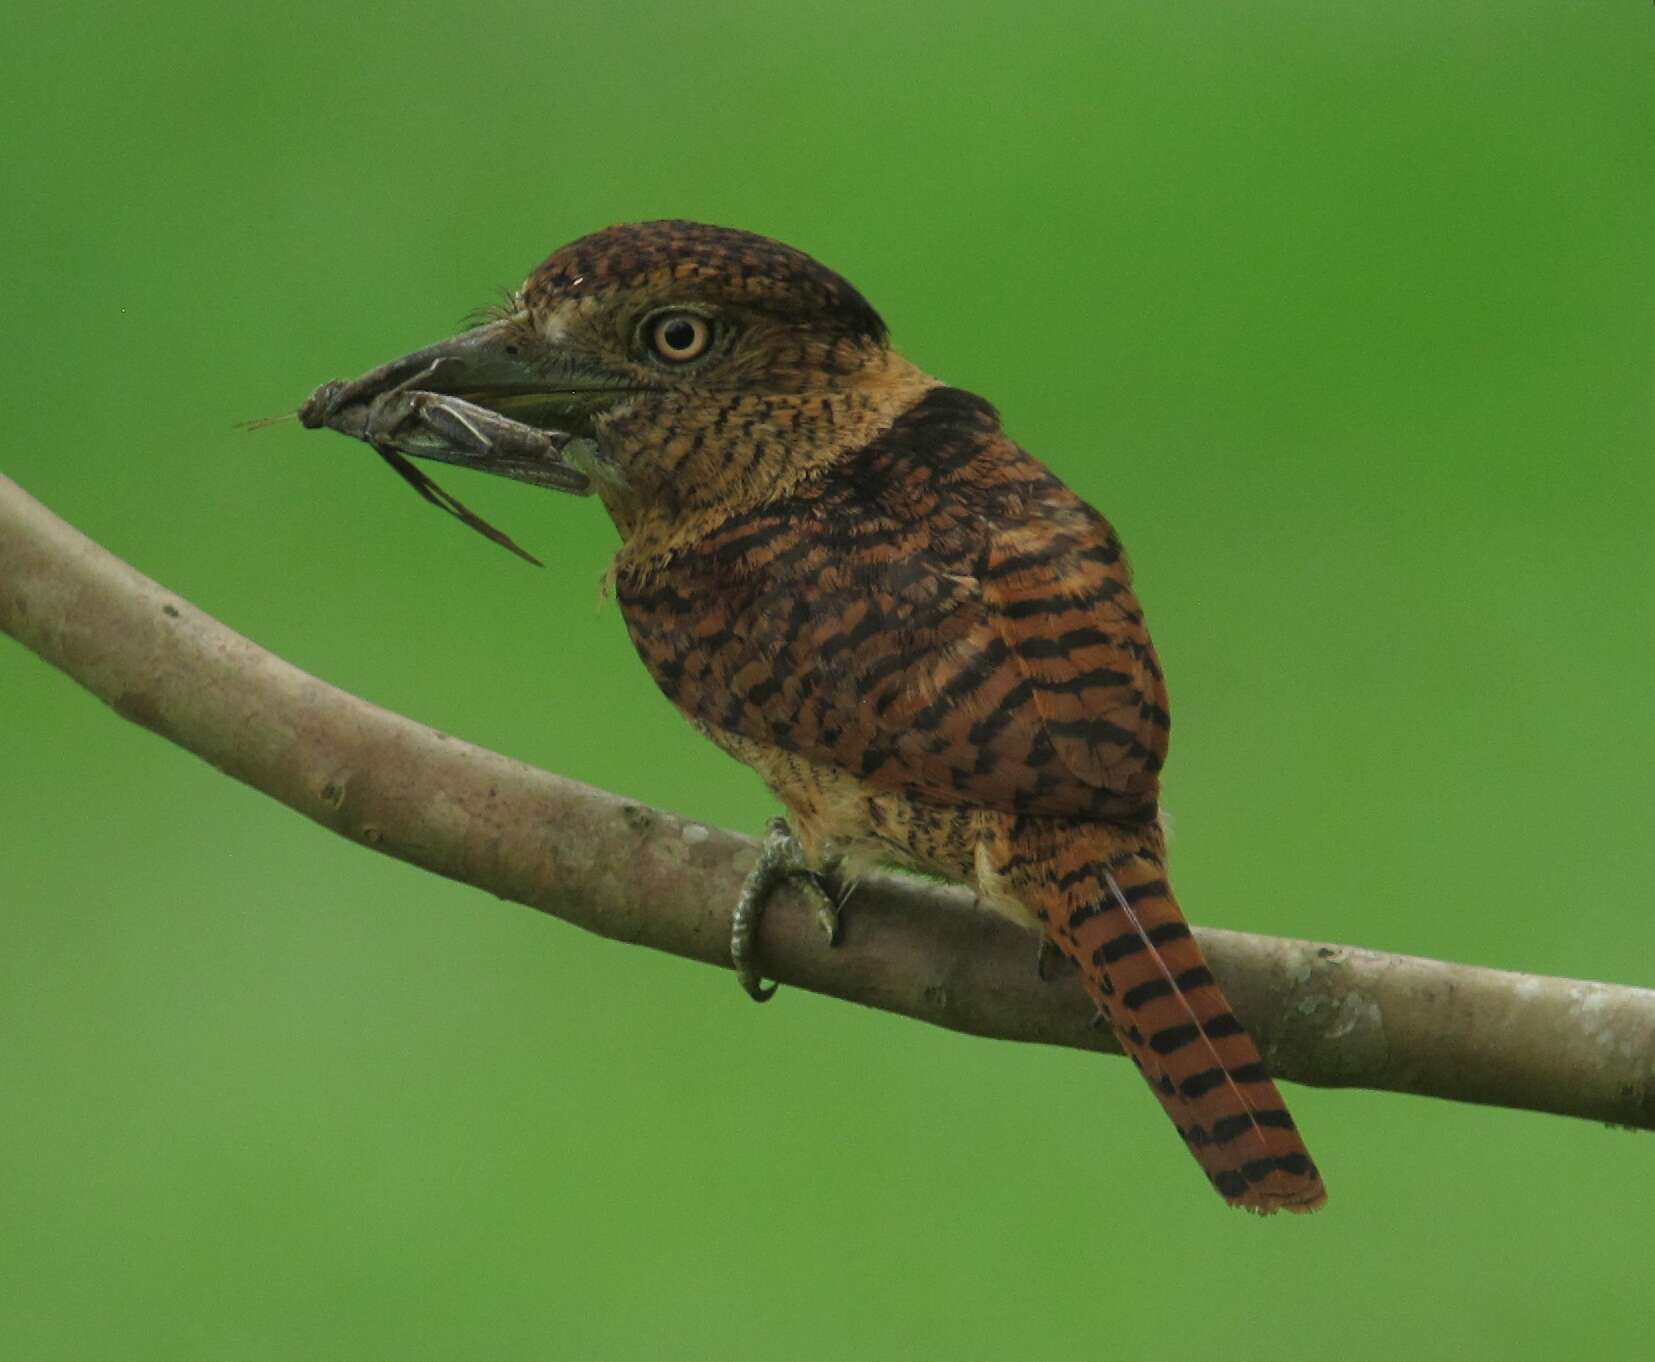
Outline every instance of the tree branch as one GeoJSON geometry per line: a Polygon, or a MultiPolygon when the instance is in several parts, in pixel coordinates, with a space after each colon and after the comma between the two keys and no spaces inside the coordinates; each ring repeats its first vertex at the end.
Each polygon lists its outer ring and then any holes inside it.
{"type": "MultiPolygon", "coordinates": [[[[729,911],[756,848],[752,840],[597,791],[446,736],[331,687],[260,649],[104,551],[0,476],[0,628],[136,722],[347,839],[616,939],[727,967],[729,911]]],[[[1389,1089],[1655,1128],[1655,991],[1525,975],[1344,947],[1205,929],[1197,933],[1228,994],[1278,1076],[1312,1085],[1389,1089]]],[[[763,921],[760,945],[768,972],[780,981],[973,1034],[1110,1051],[1112,1038],[1088,1027],[1091,1007],[1078,988],[1040,984],[1033,971],[1033,944],[1015,925],[973,908],[970,894],[877,875],[859,883],[840,949],[825,950],[806,903],[785,889],[763,921]]]]}

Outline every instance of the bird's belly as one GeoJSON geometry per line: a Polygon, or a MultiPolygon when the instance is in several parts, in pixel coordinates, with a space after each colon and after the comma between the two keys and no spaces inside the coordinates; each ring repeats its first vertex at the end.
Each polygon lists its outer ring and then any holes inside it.
{"type": "Polygon", "coordinates": [[[1004,836],[1009,815],[973,805],[944,806],[872,786],[840,768],[810,761],[798,755],[709,725],[703,731],[723,749],[757,771],[788,808],[795,833],[813,867],[835,859],[846,861],[851,874],[870,864],[894,864],[976,887],[989,905],[1028,926],[1031,916],[994,883],[983,883],[981,849],[1004,836]]]}

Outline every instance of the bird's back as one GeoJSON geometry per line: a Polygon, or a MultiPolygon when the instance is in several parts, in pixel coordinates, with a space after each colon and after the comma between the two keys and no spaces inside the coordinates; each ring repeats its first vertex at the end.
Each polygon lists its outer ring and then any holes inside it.
{"type": "Polygon", "coordinates": [[[665,694],[699,725],[836,769],[880,792],[898,792],[938,806],[969,805],[1007,812],[1143,823],[1153,820],[1168,727],[1165,689],[1117,538],[1108,523],[1005,435],[990,405],[958,389],[932,388],[882,435],[772,501],[734,513],[706,536],[662,561],[619,574],[617,595],[638,650],[665,694]]]}

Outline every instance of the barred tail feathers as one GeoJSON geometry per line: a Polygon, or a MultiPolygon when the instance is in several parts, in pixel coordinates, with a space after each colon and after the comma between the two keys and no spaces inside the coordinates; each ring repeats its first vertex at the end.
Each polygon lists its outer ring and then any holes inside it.
{"type": "Polygon", "coordinates": [[[1083,984],[1168,1113],[1191,1152],[1226,1202],[1258,1212],[1315,1210],[1327,1199],[1322,1181],[1257,1050],[1216,983],[1172,893],[1159,857],[1147,851],[1101,852],[1092,838],[1070,837],[1048,857],[1013,856],[1022,866],[1009,877],[1020,901],[1038,916],[1049,939],[1077,964],[1083,984]]]}

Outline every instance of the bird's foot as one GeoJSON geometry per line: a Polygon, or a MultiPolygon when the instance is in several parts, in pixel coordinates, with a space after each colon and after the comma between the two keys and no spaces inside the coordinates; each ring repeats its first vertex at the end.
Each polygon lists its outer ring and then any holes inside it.
{"type": "Polygon", "coordinates": [[[771,818],[758,857],[744,883],[731,922],[731,958],[742,987],[755,1002],[766,1002],[776,992],[776,984],[763,985],[756,949],[756,931],[771,893],[786,879],[796,877],[804,894],[815,902],[815,916],[831,948],[838,941],[840,908],[848,895],[834,896],[825,885],[822,877],[808,865],[802,847],[783,817],[771,818]]]}

